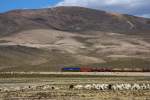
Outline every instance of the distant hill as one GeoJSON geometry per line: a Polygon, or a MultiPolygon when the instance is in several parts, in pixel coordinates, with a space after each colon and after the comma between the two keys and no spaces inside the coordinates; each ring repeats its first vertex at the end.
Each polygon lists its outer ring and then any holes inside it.
{"type": "Polygon", "coordinates": [[[0,71],[60,71],[61,68],[65,66],[78,66],[80,65],[84,66],[113,67],[118,67],[149,68],[150,62],[150,19],[123,14],[112,13],[103,11],[86,8],[78,7],[57,7],[55,8],[41,9],[15,10],[0,14],[0,71]]]}

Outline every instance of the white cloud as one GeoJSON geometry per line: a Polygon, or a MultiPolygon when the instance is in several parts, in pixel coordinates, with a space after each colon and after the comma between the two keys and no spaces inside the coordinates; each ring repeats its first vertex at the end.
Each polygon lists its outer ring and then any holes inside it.
{"type": "Polygon", "coordinates": [[[142,15],[142,17],[145,17],[150,18],[150,14],[146,14],[142,15]]]}
{"type": "Polygon", "coordinates": [[[150,0],[64,0],[60,2],[55,6],[78,6],[91,8],[104,10],[116,12],[123,13],[131,14],[136,15],[142,15],[140,16],[150,14],[150,9],[149,4],[150,6],[150,0]]]}
{"type": "MultiPolygon", "coordinates": [[[[57,6],[77,6],[90,7],[94,7],[95,5],[98,6],[103,6],[118,5],[124,5],[133,6],[134,5],[137,0],[64,0],[63,1],[58,3],[57,6]],[[133,3],[134,1],[134,4],[133,3]]],[[[139,1],[141,0],[138,0],[139,1]]]]}

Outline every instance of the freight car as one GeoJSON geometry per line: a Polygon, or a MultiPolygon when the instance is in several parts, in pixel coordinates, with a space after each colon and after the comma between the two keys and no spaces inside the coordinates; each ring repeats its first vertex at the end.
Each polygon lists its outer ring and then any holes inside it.
{"type": "Polygon", "coordinates": [[[92,68],[86,67],[81,67],[80,70],[80,72],[92,72],[92,68]]]}
{"type": "Polygon", "coordinates": [[[81,70],[81,68],[75,67],[71,68],[73,67],[66,67],[61,69],[63,73],[64,72],[80,72],[81,70]]]}
{"type": "Polygon", "coordinates": [[[111,72],[114,71],[110,68],[93,68],[92,67],[91,72],[111,72]]]}

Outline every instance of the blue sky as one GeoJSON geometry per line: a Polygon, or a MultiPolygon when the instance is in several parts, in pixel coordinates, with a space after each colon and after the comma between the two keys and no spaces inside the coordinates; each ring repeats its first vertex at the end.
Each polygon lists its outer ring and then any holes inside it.
{"type": "Polygon", "coordinates": [[[57,3],[61,1],[62,0],[0,0],[0,12],[5,12],[10,10],[19,9],[34,9],[43,8],[56,5],[57,3]]]}
{"type": "Polygon", "coordinates": [[[121,13],[134,15],[139,16],[146,17],[150,18],[150,0],[0,0],[0,13],[5,12],[10,10],[19,9],[36,9],[49,7],[60,6],[78,6],[92,8],[97,9],[104,10],[108,11],[121,13]]]}

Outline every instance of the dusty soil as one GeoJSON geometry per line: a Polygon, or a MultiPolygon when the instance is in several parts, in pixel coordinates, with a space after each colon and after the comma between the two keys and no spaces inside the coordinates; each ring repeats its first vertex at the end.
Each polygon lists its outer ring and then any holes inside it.
{"type": "Polygon", "coordinates": [[[28,89],[12,91],[1,91],[0,94],[0,100],[149,100],[150,98],[150,90],[139,90],[129,91],[131,90],[125,91],[127,90],[122,91],[118,91],[108,90],[104,91],[100,90],[79,90],[69,89],[69,86],[73,84],[73,85],[80,84],[85,85],[83,84],[102,83],[116,83],[114,84],[121,83],[150,83],[150,77],[96,77],[88,78],[67,77],[56,77],[50,78],[47,77],[43,78],[1,78],[0,81],[0,88],[5,87],[9,89],[11,87],[18,88],[16,87],[32,86],[30,87],[36,86],[36,87],[45,85],[49,85],[56,88],[54,89],[41,89],[43,88],[28,89]],[[56,89],[57,86],[58,89],[56,89]]]}

